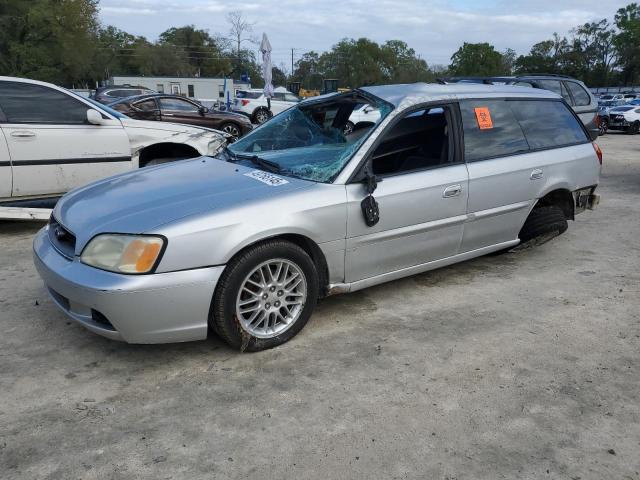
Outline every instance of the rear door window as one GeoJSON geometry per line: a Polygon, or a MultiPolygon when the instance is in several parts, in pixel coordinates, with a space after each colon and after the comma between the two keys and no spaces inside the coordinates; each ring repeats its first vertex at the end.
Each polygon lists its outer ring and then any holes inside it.
{"type": "Polygon", "coordinates": [[[152,111],[157,110],[156,100],[152,98],[134,103],[133,106],[139,110],[144,111],[152,111]]]}
{"type": "Polygon", "coordinates": [[[511,107],[523,131],[531,149],[540,149],[557,147],[583,143],[589,140],[579,121],[565,104],[559,101],[523,100],[513,100],[507,102],[511,107]]]}
{"type": "Polygon", "coordinates": [[[589,95],[583,87],[577,83],[573,82],[564,82],[571,93],[575,102],[575,106],[587,106],[591,104],[591,99],[589,95]]]}
{"type": "Polygon", "coordinates": [[[6,117],[7,123],[52,124],[87,124],[87,110],[91,107],[60,91],[40,85],[15,82],[0,82],[0,105],[6,117]]]}
{"type": "Polygon", "coordinates": [[[505,100],[482,99],[478,100],[465,100],[460,103],[464,132],[465,156],[466,161],[475,161],[494,157],[511,155],[528,151],[529,147],[522,131],[509,105],[505,100]]]}

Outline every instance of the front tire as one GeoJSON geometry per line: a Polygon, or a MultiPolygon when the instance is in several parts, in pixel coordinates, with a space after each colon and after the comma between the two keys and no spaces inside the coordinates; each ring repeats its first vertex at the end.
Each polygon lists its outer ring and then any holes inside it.
{"type": "Polygon", "coordinates": [[[543,244],[565,232],[568,227],[567,221],[563,211],[560,207],[554,206],[536,207],[531,211],[520,232],[519,237],[521,242],[519,247],[537,246],[543,244]]]}
{"type": "Polygon", "coordinates": [[[258,351],[275,347],[284,343],[292,338],[305,326],[311,315],[317,301],[319,289],[318,275],[314,262],[302,248],[289,242],[281,240],[273,240],[249,248],[237,256],[228,264],[219,281],[214,295],[209,324],[219,337],[231,346],[242,351],[258,351]]]}
{"type": "Polygon", "coordinates": [[[640,121],[636,121],[628,127],[627,133],[631,134],[632,135],[640,133],[640,121]]]}

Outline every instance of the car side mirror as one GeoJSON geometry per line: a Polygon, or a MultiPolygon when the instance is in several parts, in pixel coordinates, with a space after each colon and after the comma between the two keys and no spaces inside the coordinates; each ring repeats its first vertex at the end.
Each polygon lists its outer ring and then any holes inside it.
{"type": "Polygon", "coordinates": [[[104,125],[105,121],[101,113],[94,109],[88,109],[86,115],[86,116],[88,123],[95,125],[104,125]]]}
{"type": "Polygon", "coordinates": [[[209,112],[209,109],[206,107],[202,106],[199,108],[199,112],[202,116],[203,115],[209,112]]]}
{"type": "Polygon", "coordinates": [[[599,134],[599,129],[597,128],[593,129],[589,129],[589,135],[591,140],[594,141],[598,138],[599,134]]]}
{"type": "Polygon", "coordinates": [[[367,167],[364,172],[365,176],[364,180],[368,194],[361,202],[361,209],[366,225],[369,227],[375,226],[379,221],[380,212],[378,203],[373,196],[373,193],[376,189],[379,181],[378,177],[371,173],[367,167]]]}

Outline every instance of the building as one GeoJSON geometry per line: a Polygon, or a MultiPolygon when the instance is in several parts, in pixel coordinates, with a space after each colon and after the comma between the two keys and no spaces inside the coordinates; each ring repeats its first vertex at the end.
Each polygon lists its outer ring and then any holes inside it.
{"type": "Polygon", "coordinates": [[[121,85],[142,86],[161,93],[167,93],[181,95],[199,101],[205,105],[209,106],[218,101],[226,101],[228,91],[229,97],[232,101],[235,95],[234,83],[233,79],[226,79],[226,91],[225,88],[225,79],[221,78],[203,77],[157,77],[135,76],[112,76],[107,83],[109,85],[121,85]]]}

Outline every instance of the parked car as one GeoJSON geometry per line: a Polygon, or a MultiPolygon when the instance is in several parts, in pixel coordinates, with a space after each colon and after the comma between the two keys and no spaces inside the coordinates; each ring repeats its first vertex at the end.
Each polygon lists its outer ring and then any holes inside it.
{"type": "MultiPolygon", "coordinates": [[[[461,82],[495,84],[532,87],[551,91],[561,95],[577,114],[588,130],[598,130],[598,116],[597,111],[598,101],[591,91],[581,81],[567,76],[547,74],[530,74],[507,77],[451,77],[448,81],[461,82]]],[[[606,95],[600,98],[607,100],[606,95]]]]}
{"type": "Polygon", "coordinates": [[[210,328],[233,347],[243,350],[259,350],[280,345],[295,336],[309,319],[319,296],[353,291],[516,246],[542,243],[564,232],[575,215],[596,205],[602,154],[574,112],[561,98],[545,90],[505,86],[413,84],[369,87],[301,102],[221,151],[218,156],[178,162],[116,176],[67,194],[56,206],[49,224],[34,237],[35,264],[58,308],[94,333],[133,343],[158,343],[204,339],[210,328]],[[345,136],[344,127],[355,106],[365,103],[380,111],[380,120],[345,136]]]}
{"type": "Polygon", "coordinates": [[[599,102],[598,110],[599,120],[599,134],[602,135],[606,134],[610,120],[609,112],[613,108],[627,104],[623,99],[619,99],[617,100],[611,100],[603,101],[599,102]]]}
{"type": "Polygon", "coordinates": [[[618,94],[604,94],[598,99],[601,101],[611,101],[624,100],[624,95],[620,93],[618,94]]]}
{"type": "Polygon", "coordinates": [[[271,117],[296,105],[301,99],[281,86],[274,90],[274,95],[271,101],[271,108],[269,111],[267,99],[262,89],[257,89],[241,90],[236,93],[236,97],[230,108],[234,111],[240,113],[250,118],[253,123],[260,124],[264,123],[271,117]]]}
{"type": "Polygon", "coordinates": [[[126,98],[108,105],[112,108],[134,119],[160,121],[203,126],[223,131],[236,139],[251,131],[253,127],[250,121],[246,116],[229,112],[225,112],[209,109],[196,102],[177,95],[155,94],[147,94],[126,98]]]}
{"type": "Polygon", "coordinates": [[[93,95],[90,98],[107,105],[124,98],[139,95],[157,93],[155,91],[145,87],[138,86],[122,85],[124,86],[112,85],[114,86],[101,87],[97,88],[93,95]]]}
{"type": "Polygon", "coordinates": [[[624,95],[624,100],[625,102],[629,102],[638,98],[639,96],[638,94],[632,93],[627,93],[625,94],[624,95]]]}
{"type": "Polygon", "coordinates": [[[213,130],[174,124],[133,120],[110,108],[51,84],[19,78],[0,77],[0,205],[38,198],[59,196],[71,189],[98,179],[140,167],[173,160],[213,154],[226,142],[226,136],[213,130]]]}
{"type": "Polygon", "coordinates": [[[354,127],[364,124],[375,123],[380,119],[380,110],[368,104],[360,104],[355,106],[345,126],[344,133],[347,134],[351,133],[354,129],[354,127]]]}
{"type": "Polygon", "coordinates": [[[640,133],[640,106],[634,105],[625,105],[616,107],[609,110],[609,119],[608,128],[612,130],[621,130],[630,134],[636,134],[640,133]]]}

